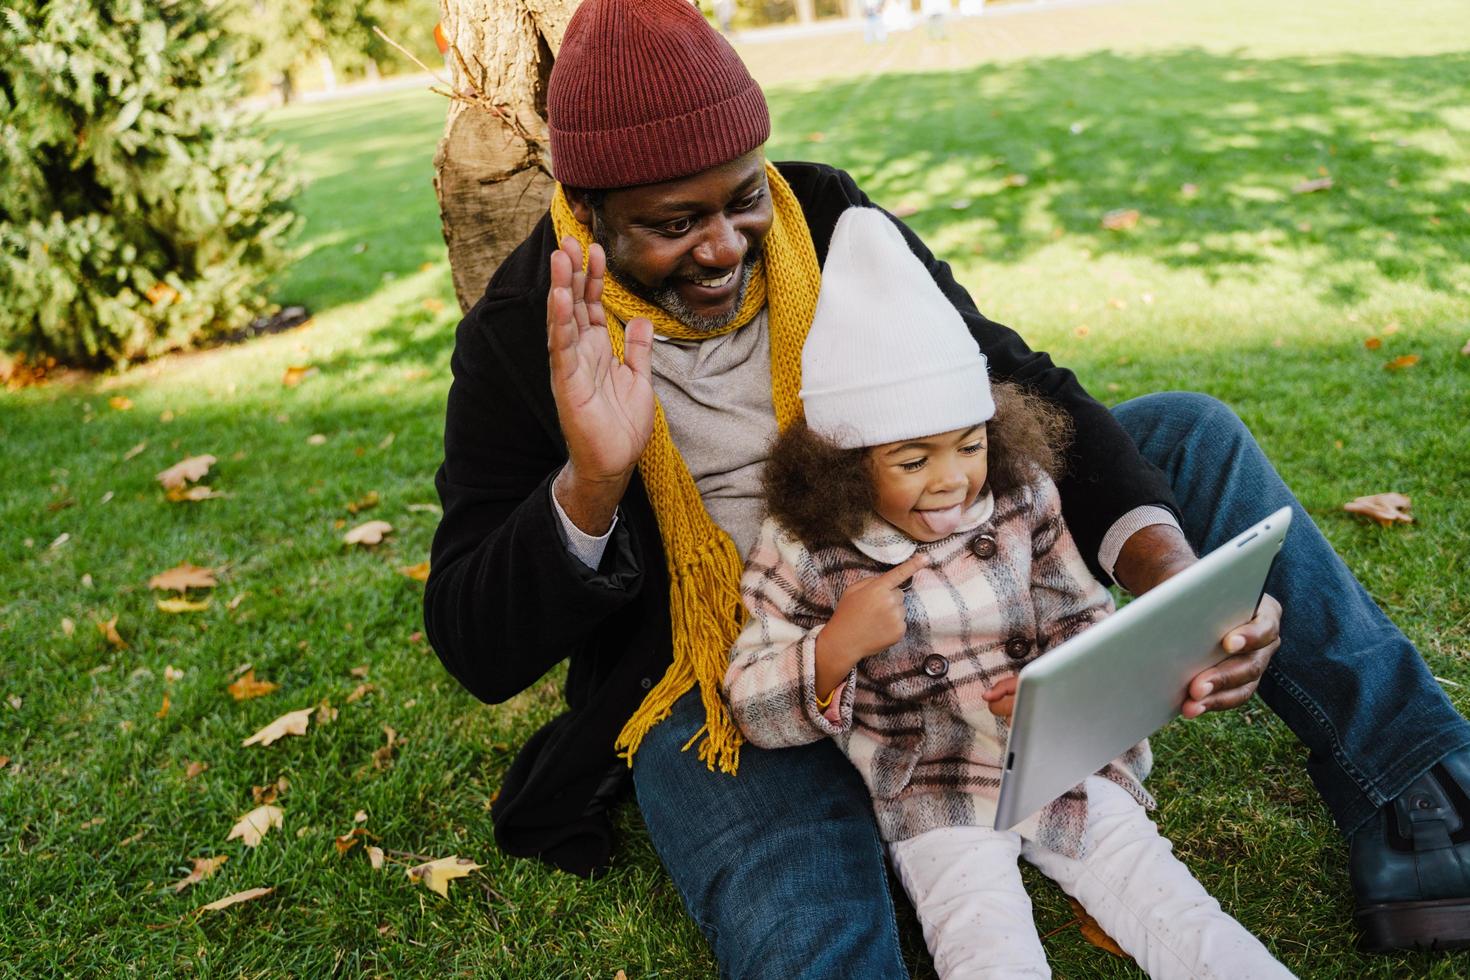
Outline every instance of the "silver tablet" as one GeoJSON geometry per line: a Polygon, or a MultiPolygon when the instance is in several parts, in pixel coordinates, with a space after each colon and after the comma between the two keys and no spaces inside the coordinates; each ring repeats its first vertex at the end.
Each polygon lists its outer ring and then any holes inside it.
{"type": "Polygon", "coordinates": [[[1290,523],[1291,509],[1283,508],[1107,618],[1026,665],[1020,673],[995,822],[996,829],[1010,829],[1179,715],[1190,679],[1226,657],[1219,642],[1232,629],[1252,620],[1268,573],[1290,523]]]}

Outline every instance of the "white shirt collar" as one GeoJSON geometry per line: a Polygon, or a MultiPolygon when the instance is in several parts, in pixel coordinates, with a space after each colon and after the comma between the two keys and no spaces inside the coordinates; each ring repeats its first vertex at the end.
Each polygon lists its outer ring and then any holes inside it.
{"type": "MultiPolygon", "coordinates": [[[[870,514],[861,532],[851,540],[857,550],[876,561],[889,565],[897,565],[912,556],[921,545],[893,525],[874,514],[870,514]]],[[[972,531],[991,517],[994,507],[993,494],[987,489],[963,515],[960,523],[952,534],[938,542],[929,543],[924,546],[937,545],[954,536],[972,531]]]]}

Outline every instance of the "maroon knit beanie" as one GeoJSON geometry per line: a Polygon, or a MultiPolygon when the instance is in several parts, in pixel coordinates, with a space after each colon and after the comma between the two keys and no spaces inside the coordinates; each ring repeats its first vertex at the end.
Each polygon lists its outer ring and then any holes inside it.
{"type": "Polygon", "coordinates": [[[710,26],[690,0],[585,0],[570,20],[549,81],[547,105],[554,176],[565,185],[591,189],[617,188],[681,178],[732,160],[763,144],[769,136],[770,120],[762,92],[728,42],[710,26]]]}

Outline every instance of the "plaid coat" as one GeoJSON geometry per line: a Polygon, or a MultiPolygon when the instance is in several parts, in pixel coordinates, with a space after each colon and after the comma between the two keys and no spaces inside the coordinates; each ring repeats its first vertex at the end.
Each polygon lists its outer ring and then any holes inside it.
{"type": "MultiPolygon", "coordinates": [[[[1111,597],[1089,572],[1063,522],[1056,486],[1046,476],[998,498],[983,494],[955,533],[934,543],[919,544],[875,517],[852,544],[811,550],[769,518],[747,562],[741,589],[751,617],[733,649],[725,684],[729,705],[747,740],[760,747],[777,748],[833,737],[867,781],[884,840],[901,840],[944,826],[993,824],[1008,726],[1006,720],[992,715],[980,692],[1112,612],[1111,597]],[[907,634],[901,642],[859,663],[841,690],[839,719],[834,722],[816,705],[814,643],[847,587],[906,560],[917,549],[930,556],[906,591],[907,634]]],[[[1055,851],[1076,857],[1085,851],[1086,796],[1079,786],[1017,828],[1022,834],[1055,851]]],[[[1101,770],[1148,808],[1154,803],[1141,783],[1152,763],[1145,741],[1101,770]]]]}

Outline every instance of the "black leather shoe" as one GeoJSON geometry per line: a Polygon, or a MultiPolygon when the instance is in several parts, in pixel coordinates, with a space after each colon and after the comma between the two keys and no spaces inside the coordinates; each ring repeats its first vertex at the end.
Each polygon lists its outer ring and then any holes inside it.
{"type": "Polygon", "coordinates": [[[1370,952],[1383,952],[1402,949],[1440,950],[1470,947],[1470,747],[1452,753],[1408,786],[1400,796],[1386,805],[1351,839],[1349,861],[1350,879],[1356,899],[1355,916],[1361,932],[1360,946],[1370,952]]]}

